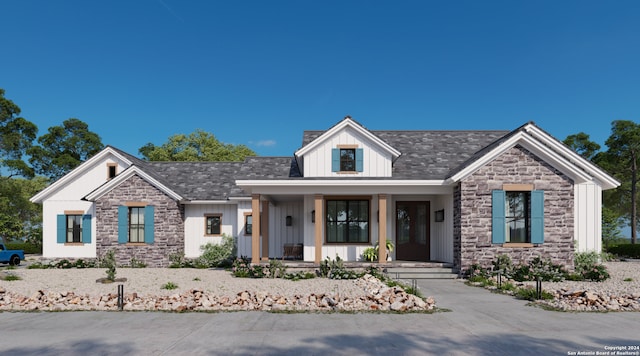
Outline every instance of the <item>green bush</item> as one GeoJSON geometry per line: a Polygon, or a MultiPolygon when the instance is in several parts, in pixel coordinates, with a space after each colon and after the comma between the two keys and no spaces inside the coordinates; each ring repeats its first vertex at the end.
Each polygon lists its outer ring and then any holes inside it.
{"type": "Polygon", "coordinates": [[[10,242],[12,243],[7,243],[5,244],[8,250],[23,250],[25,254],[42,254],[42,246],[38,246],[38,245],[26,242],[10,242]]]}
{"type": "Polygon", "coordinates": [[[512,271],[508,273],[509,277],[519,282],[528,281],[533,281],[540,277],[541,281],[548,281],[557,282],[563,280],[566,272],[562,266],[554,264],[549,260],[544,260],[539,257],[535,257],[528,265],[520,265],[513,268],[512,271]]]}
{"type": "Polygon", "coordinates": [[[606,267],[599,263],[600,257],[599,253],[593,252],[583,252],[581,253],[576,253],[574,259],[575,269],[575,273],[580,276],[584,279],[594,281],[604,281],[610,277],[606,267]]]}
{"type": "Polygon", "coordinates": [[[321,263],[319,272],[320,276],[329,278],[330,279],[355,279],[360,278],[363,274],[348,269],[344,267],[343,260],[336,254],[336,259],[332,260],[328,257],[324,260],[321,263]]]}
{"type": "Polygon", "coordinates": [[[607,252],[614,254],[621,258],[640,258],[640,244],[619,244],[621,245],[611,246],[607,248],[607,252]]]}
{"type": "Polygon", "coordinates": [[[102,259],[100,265],[101,268],[107,268],[106,272],[107,276],[106,279],[110,281],[115,281],[116,269],[115,250],[110,250],[105,253],[102,259]]]}
{"type": "Polygon", "coordinates": [[[4,276],[0,276],[1,279],[5,281],[14,281],[23,279],[19,276],[14,274],[8,274],[4,276]]]}
{"type": "MultiPolygon", "coordinates": [[[[526,287],[522,288],[518,288],[515,292],[515,294],[516,298],[533,301],[538,299],[537,298],[536,292],[535,288],[531,287],[526,287]]],[[[542,290],[541,295],[541,299],[546,300],[550,300],[554,299],[554,295],[544,290],[542,290]]]]}
{"type": "Polygon", "coordinates": [[[233,275],[240,278],[261,278],[266,277],[262,266],[258,265],[252,265],[250,258],[245,256],[241,256],[233,261],[231,270],[233,275]]]}
{"type": "Polygon", "coordinates": [[[603,265],[596,265],[591,268],[592,269],[587,270],[582,273],[585,279],[598,282],[602,281],[607,280],[610,276],[605,266],[603,265]]]}
{"type": "Polygon", "coordinates": [[[173,290],[178,288],[178,285],[170,281],[160,287],[162,288],[160,289],[173,290]]]}
{"type": "Polygon", "coordinates": [[[221,267],[230,266],[236,249],[235,239],[232,237],[227,235],[223,235],[221,244],[216,244],[208,243],[200,247],[202,254],[197,260],[196,265],[211,267],[221,267]]]}
{"type": "Polygon", "coordinates": [[[312,279],[316,277],[315,273],[309,272],[305,272],[300,271],[292,273],[287,273],[282,277],[285,279],[296,281],[306,279],[312,279]]]}

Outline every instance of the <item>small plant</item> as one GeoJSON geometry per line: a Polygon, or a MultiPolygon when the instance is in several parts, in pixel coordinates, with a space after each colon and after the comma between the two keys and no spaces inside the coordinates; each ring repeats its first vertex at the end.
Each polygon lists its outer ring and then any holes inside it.
{"type": "Polygon", "coordinates": [[[509,282],[503,282],[498,288],[499,290],[504,291],[514,291],[517,289],[515,285],[509,282]]]}
{"type": "Polygon", "coordinates": [[[511,259],[509,255],[503,254],[501,254],[497,256],[497,257],[493,262],[492,260],[493,270],[494,272],[501,271],[507,273],[511,271],[513,267],[511,259]]]}
{"type": "Polygon", "coordinates": [[[101,266],[102,268],[106,268],[107,280],[112,282],[115,281],[116,277],[116,269],[115,250],[110,250],[105,253],[105,254],[102,260],[101,261],[101,266]]]}
{"type": "Polygon", "coordinates": [[[271,260],[269,261],[268,270],[268,277],[273,278],[281,278],[285,276],[287,267],[280,261],[278,260],[271,260]]]}
{"type": "Polygon", "coordinates": [[[51,267],[47,264],[44,264],[38,261],[32,263],[27,266],[27,269],[47,269],[51,267]]]}
{"type": "Polygon", "coordinates": [[[13,281],[19,280],[23,279],[19,276],[14,274],[8,274],[1,278],[5,281],[13,281]]]}
{"type": "Polygon", "coordinates": [[[603,265],[598,265],[594,266],[589,270],[583,272],[583,275],[585,279],[598,282],[602,281],[607,280],[610,276],[605,266],[603,265]]]}
{"type": "Polygon", "coordinates": [[[192,281],[200,281],[202,280],[198,277],[196,277],[192,279],[194,280],[192,281]]]}
{"type": "MultiPolygon", "coordinates": [[[[533,301],[537,300],[537,293],[534,287],[525,287],[523,288],[518,288],[515,292],[516,298],[521,299],[533,301]]],[[[541,290],[541,300],[550,300],[554,299],[554,295],[544,290],[541,290]]]]}
{"type": "Polygon", "coordinates": [[[178,285],[170,281],[165,284],[161,286],[161,289],[169,290],[173,290],[178,288],[178,285]]]}
{"type": "Polygon", "coordinates": [[[373,247],[369,247],[364,250],[363,251],[362,256],[365,261],[373,262],[377,260],[378,258],[378,254],[375,248],[373,247]]]}
{"type": "Polygon", "coordinates": [[[633,280],[633,278],[629,277],[626,278],[622,281],[628,282],[632,282],[633,280]]]}
{"type": "Polygon", "coordinates": [[[132,257],[131,257],[130,262],[130,267],[133,268],[146,268],[147,266],[148,265],[141,260],[136,259],[138,258],[132,257]]]}
{"type": "Polygon", "coordinates": [[[190,268],[194,267],[194,263],[188,259],[184,258],[184,255],[179,253],[169,254],[169,262],[170,260],[169,268],[190,268]]]}
{"type": "Polygon", "coordinates": [[[358,273],[354,271],[345,268],[343,260],[336,254],[336,259],[332,260],[328,257],[321,262],[319,273],[320,276],[329,278],[330,279],[356,279],[362,276],[362,273],[358,273]]]}
{"type": "Polygon", "coordinates": [[[73,263],[66,259],[63,259],[59,261],[54,265],[54,268],[63,269],[69,269],[74,267],[74,263],[73,263]]]}
{"type": "Polygon", "coordinates": [[[283,276],[284,279],[295,281],[306,279],[312,279],[316,277],[315,273],[309,272],[305,272],[299,271],[292,273],[288,273],[283,276]]]}

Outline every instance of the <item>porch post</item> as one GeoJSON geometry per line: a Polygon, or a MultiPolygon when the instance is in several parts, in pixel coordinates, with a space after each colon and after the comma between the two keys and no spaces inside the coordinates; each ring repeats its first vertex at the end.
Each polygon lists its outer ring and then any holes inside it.
{"type": "Polygon", "coordinates": [[[322,237],[324,221],[323,204],[323,195],[315,195],[315,206],[314,204],[315,212],[315,258],[314,260],[316,264],[319,264],[322,258],[322,247],[323,235],[322,237]]]}
{"type": "Polygon", "coordinates": [[[252,239],[251,246],[252,256],[251,263],[256,264],[260,262],[260,218],[261,220],[260,211],[260,194],[253,194],[252,197],[252,239]]]}
{"type": "Polygon", "coordinates": [[[378,225],[379,229],[378,234],[379,254],[379,263],[386,263],[387,259],[386,239],[387,225],[387,194],[378,194],[378,206],[379,210],[378,215],[378,225]]]}
{"type": "Polygon", "coordinates": [[[261,225],[262,235],[262,260],[268,260],[269,256],[269,201],[264,200],[266,201],[262,201],[261,225]]]}

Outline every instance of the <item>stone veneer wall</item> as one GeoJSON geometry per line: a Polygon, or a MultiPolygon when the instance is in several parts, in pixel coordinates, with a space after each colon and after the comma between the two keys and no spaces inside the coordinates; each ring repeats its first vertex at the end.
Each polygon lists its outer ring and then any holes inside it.
{"type": "Polygon", "coordinates": [[[108,250],[116,249],[117,265],[130,265],[132,257],[147,264],[148,267],[167,267],[170,262],[168,257],[172,254],[184,255],[184,207],[136,175],[134,175],[100,198],[95,202],[97,223],[96,228],[97,256],[102,257],[108,250]],[[125,205],[126,202],[145,202],[155,207],[154,222],[154,244],[118,244],[118,206],[125,205]]]}
{"type": "Polygon", "coordinates": [[[477,263],[485,267],[489,267],[498,254],[508,254],[515,264],[528,262],[536,256],[549,259],[572,270],[574,257],[574,192],[572,180],[521,146],[516,146],[462,181],[454,191],[454,264],[463,271],[469,268],[472,264],[477,263]],[[502,184],[533,184],[535,190],[544,190],[544,243],[535,247],[515,248],[503,247],[502,244],[492,244],[492,190],[502,190],[502,184]]]}

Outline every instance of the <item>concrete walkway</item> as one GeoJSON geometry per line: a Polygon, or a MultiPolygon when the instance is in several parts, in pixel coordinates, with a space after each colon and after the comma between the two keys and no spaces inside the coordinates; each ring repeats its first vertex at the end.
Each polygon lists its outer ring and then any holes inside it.
{"type": "Polygon", "coordinates": [[[229,355],[476,355],[567,355],[573,352],[607,351],[607,347],[640,346],[640,315],[636,313],[564,313],[547,311],[529,306],[511,297],[493,294],[480,288],[469,287],[455,280],[432,280],[418,282],[425,295],[433,295],[440,307],[452,310],[433,314],[281,314],[258,312],[217,313],[105,312],[24,313],[0,313],[0,354],[41,355],[229,355]]]}

